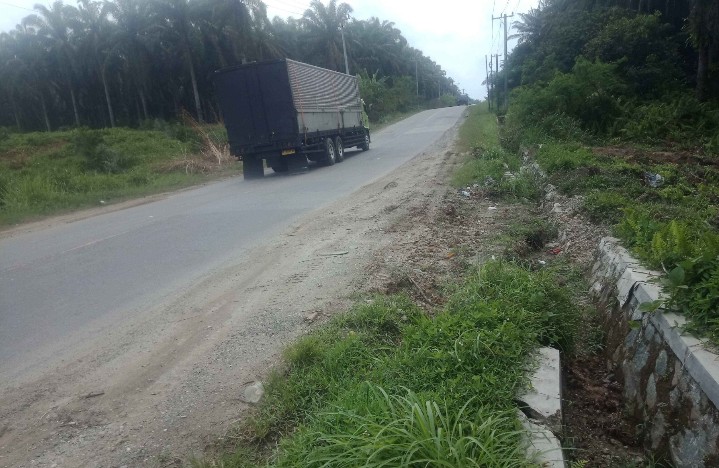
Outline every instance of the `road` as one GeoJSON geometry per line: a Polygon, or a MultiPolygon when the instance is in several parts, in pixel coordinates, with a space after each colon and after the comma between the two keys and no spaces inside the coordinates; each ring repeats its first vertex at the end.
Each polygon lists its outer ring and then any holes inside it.
{"type": "Polygon", "coordinates": [[[348,151],[346,161],[331,167],[316,168],[305,174],[292,176],[268,174],[263,180],[245,181],[234,178],[165,196],[156,201],[67,223],[57,223],[29,232],[19,231],[0,239],[0,381],[12,381],[26,375],[39,375],[80,344],[100,338],[119,323],[126,323],[142,316],[150,306],[176,294],[210,272],[241,259],[246,252],[287,227],[300,216],[349,194],[373,180],[395,169],[428,147],[457,122],[464,108],[456,107],[423,112],[375,133],[370,152],[348,151]]]}
{"type": "Polygon", "coordinates": [[[370,152],[353,152],[345,162],[294,176],[269,174],[262,180],[244,182],[239,178],[20,226],[0,234],[0,467],[86,466],[90,467],[165,466],[168,457],[199,455],[246,415],[251,406],[242,399],[243,384],[265,379],[286,345],[317,325],[311,317],[328,317],[351,306],[355,295],[382,289],[387,276],[380,273],[384,260],[394,258],[407,242],[407,222],[421,234],[430,230],[421,224],[422,214],[441,203],[448,189],[446,181],[458,160],[451,148],[464,108],[451,108],[424,112],[375,133],[370,152]]]}

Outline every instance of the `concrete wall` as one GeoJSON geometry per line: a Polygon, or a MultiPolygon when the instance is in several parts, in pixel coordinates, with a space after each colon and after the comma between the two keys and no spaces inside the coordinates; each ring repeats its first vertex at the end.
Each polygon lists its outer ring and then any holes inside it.
{"type": "Polygon", "coordinates": [[[600,243],[596,260],[592,272],[592,292],[600,306],[607,335],[607,349],[608,365],[624,388],[624,403],[627,416],[635,421],[638,436],[648,450],[680,467],[719,467],[719,356],[708,350],[702,340],[682,333],[681,328],[685,321],[683,317],[662,310],[644,313],[639,310],[640,305],[660,299],[663,293],[656,280],[661,274],[644,269],[614,238],[604,238],[600,243]]]}

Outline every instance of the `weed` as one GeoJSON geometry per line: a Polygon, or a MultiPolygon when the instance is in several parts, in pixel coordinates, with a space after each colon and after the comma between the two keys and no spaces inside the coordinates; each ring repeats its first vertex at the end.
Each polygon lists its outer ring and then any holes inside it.
{"type": "Polygon", "coordinates": [[[586,197],[582,208],[583,212],[588,216],[590,220],[601,223],[616,224],[622,219],[624,208],[629,206],[633,203],[629,199],[620,193],[612,192],[593,192],[586,197]]]}
{"type": "Polygon", "coordinates": [[[514,418],[510,412],[498,412],[483,408],[471,415],[467,403],[456,413],[434,401],[429,401],[408,390],[404,395],[391,395],[381,388],[365,383],[365,406],[372,408],[371,412],[361,413],[341,408],[319,415],[324,421],[321,430],[309,433],[307,437],[314,440],[314,447],[310,452],[300,451],[295,458],[290,450],[287,457],[281,460],[278,466],[332,466],[336,467],[429,466],[477,467],[483,466],[512,467],[529,466],[521,446],[517,443],[520,433],[516,428],[514,418]]]}
{"type": "Polygon", "coordinates": [[[458,150],[462,152],[472,151],[475,148],[495,148],[499,146],[499,142],[497,134],[497,129],[496,116],[488,111],[485,104],[482,104],[469,107],[469,113],[464,125],[460,128],[458,138],[456,145],[458,150]]]}
{"type": "Polygon", "coordinates": [[[526,386],[526,370],[531,364],[532,351],[541,344],[554,344],[570,350],[577,319],[567,291],[562,290],[551,271],[531,272],[511,263],[491,262],[474,271],[463,284],[455,285],[445,308],[428,317],[404,296],[379,297],[329,321],[323,328],[299,341],[285,352],[286,367],[273,373],[267,382],[265,398],[246,428],[251,434],[237,452],[251,455],[223,457],[224,466],[247,466],[247,460],[261,461],[256,442],[277,443],[278,449],[268,464],[277,466],[532,466],[524,457],[514,401],[517,391],[526,386]]]}
{"type": "Polygon", "coordinates": [[[558,236],[558,229],[556,225],[542,218],[537,218],[528,223],[525,223],[520,227],[513,229],[513,234],[521,238],[525,244],[529,246],[534,251],[540,250],[548,243],[558,236]]]}

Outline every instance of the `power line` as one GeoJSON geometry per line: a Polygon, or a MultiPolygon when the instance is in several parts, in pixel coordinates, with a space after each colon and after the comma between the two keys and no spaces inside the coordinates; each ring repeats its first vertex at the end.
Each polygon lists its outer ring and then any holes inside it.
{"type": "Polygon", "coordinates": [[[35,10],[27,8],[21,6],[6,2],[2,1],[0,1],[0,4],[21,9],[28,11],[35,12],[35,10]]]}
{"type": "Polygon", "coordinates": [[[287,9],[267,2],[265,2],[266,5],[271,8],[277,10],[292,14],[293,15],[303,16],[304,12],[300,12],[287,9]]]}
{"type": "Polygon", "coordinates": [[[507,10],[508,5],[510,0],[507,0],[504,8],[500,14],[500,16],[504,15],[507,10]]]}

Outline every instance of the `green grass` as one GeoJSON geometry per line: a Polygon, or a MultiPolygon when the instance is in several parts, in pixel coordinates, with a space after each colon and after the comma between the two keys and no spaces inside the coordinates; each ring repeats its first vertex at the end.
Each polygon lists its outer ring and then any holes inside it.
{"type": "Polygon", "coordinates": [[[536,200],[540,195],[538,186],[534,176],[531,172],[521,171],[522,162],[520,154],[507,151],[499,146],[496,117],[482,104],[470,107],[469,116],[460,130],[457,148],[469,152],[469,157],[453,175],[451,183],[456,187],[470,187],[474,190],[482,190],[485,195],[496,198],[506,198],[518,200],[536,200]]]}
{"type": "MultiPolygon", "coordinates": [[[[719,170],[714,166],[690,162],[670,163],[655,161],[650,157],[598,155],[577,142],[554,142],[542,145],[537,154],[536,160],[548,175],[549,181],[567,195],[580,195],[585,196],[582,209],[587,217],[596,222],[612,226],[615,233],[635,255],[651,268],[673,272],[664,283],[672,297],[668,304],[690,318],[689,330],[706,337],[719,345],[719,170]],[[662,175],[662,185],[653,188],[645,179],[648,173],[662,175]]],[[[634,155],[637,151],[631,150],[627,154],[634,155]]]]}
{"type": "MultiPolygon", "coordinates": [[[[14,223],[33,218],[100,204],[149,194],[191,185],[207,179],[207,174],[196,170],[199,162],[205,164],[197,155],[202,150],[202,142],[188,130],[180,131],[177,125],[164,124],[164,129],[135,130],[124,128],[96,130],[78,129],[68,131],[40,133],[4,133],[0,139],[0,225],[14,223]]],[[[223,140],[223,130],[208,126],[213,139],[223,140]]]]}
{"type": "Polygon", "coordinates": [[[469,151],[476,147],[485,148],[491,148],[499,145],[497,128],[496,115],[488,111],[486,103],[485,102],[469,107],[468,118],[460,128],[456,145],[458,151],[463,152],[469,151]]]}
{"type": "Polygon", "coordinates": [[[518,391],[527,385],[526,372],[533,365],[530,355],[539,345],[552,345],[571,350],[578,314],[567,291],[559,286],[551,271],[531,272],[513,263],[492,262],[471,273],[467,281],[454,287],[445,308],[430,317],[404,296],[378,297],[329,322],[326,326],[298,341],[285,351],[285,367],[274,372],[266,386],[266,396],[255,414],[239,432],[245,435],[237,451],[220,459],[226,467],[255,466],[302,467],[325,466],[467,466],[512,467],[531,466],[522,449],[514,399],[518,391]],[[277,449],[268,454],[265,447],[277,445],[277,449]]]}

